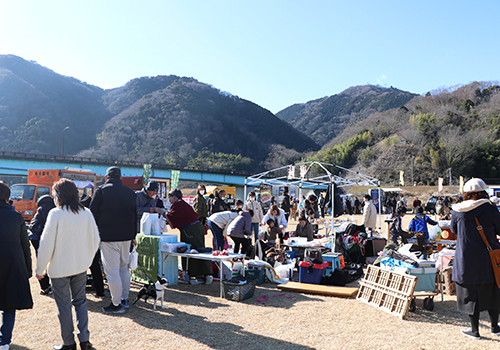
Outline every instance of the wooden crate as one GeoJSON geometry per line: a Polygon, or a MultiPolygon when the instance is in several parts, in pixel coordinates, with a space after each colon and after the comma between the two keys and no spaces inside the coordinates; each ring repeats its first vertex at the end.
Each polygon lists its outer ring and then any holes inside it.
{"type": "Polygon", "coordinates": [[[403,319],[407,314],[410,304],[418,279],[417,277],[405,274],[402,274],[382,269],[373,265],[369,265],[365,276],[361,281],[357,299],[382,310],[403,319]]]}

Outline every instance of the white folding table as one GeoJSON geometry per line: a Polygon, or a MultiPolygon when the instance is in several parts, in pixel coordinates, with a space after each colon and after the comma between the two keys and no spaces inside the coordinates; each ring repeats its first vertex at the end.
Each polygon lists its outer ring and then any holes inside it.
{"type": "MultiPolygon", "coordinates": [[[[222,284],[223,276],[223,272],[222,261],[230,261],[235,259],[239,260],[243,260],[246,256],[245,254],[239,254],[229,253],[229,255],[212,255],[212,253],[201,253],[197,254],[185,253],[169,252],[161,251],[162,257],[162,261],[165,261],[168,255],[177,256],[182,258],[183,257],[187,259],[186,266],[186,270],[189,263],[189,258],[204,260],[213,261],[217,263],[219,268],[220,288],[220,297],[223,298],[223,282],[222,284]]],[[[244,274],[244,268],[243,270],[243,276],[244,274]]]]}

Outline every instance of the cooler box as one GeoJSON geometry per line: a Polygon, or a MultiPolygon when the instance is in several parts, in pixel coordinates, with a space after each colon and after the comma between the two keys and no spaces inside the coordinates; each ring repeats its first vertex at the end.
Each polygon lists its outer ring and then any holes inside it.
{"type": "Polygon", "coordinates": [[[325,262],[322,264],[313,264],[311,272],[309,268],[311,264],[307,262],[303,261],[299,265],[299,282],[302,283],[316,284],[320,284],[322,278],[325,274],[329,263],[325,262]]]}
{"type": "MultiPolygon", "coordinates": [[[[162,254],[161,249],[158,254],[159,260],[159,265],[158,272],[160,277],[165,277],[169,281],[169,285],[173,285],[178,284],[178,269],[179,271],[178,262],[178,257],[174,256],[168,255],[164,261],[162,258],[162,254]]],[[[177,235],[163,235],[157,236],[159,240],[159,245],[160,249],[166,243],[176,243],[178,238],[177,235]]]]}
{"type": "Polygon", "coordinates": [[[337,269],[341,269],[340,259],[339,255],[340,256],[343,254],[335,253],[327,253],[322,255],[324,261],[328,263],[328,267],[326,269],[326,276],[330,276],[333,272],[333,270],[337,269]]]}
{"type": "Polygon", "coordinates": [[[436,273],[438,270],[437,268],[429,267],[423,268],[411,268],[407,269],[407,273],[413,276],[418,277],[418,281],[416,286],[415,291],[428,291],[432,292],[436,290],[436,273]]]}

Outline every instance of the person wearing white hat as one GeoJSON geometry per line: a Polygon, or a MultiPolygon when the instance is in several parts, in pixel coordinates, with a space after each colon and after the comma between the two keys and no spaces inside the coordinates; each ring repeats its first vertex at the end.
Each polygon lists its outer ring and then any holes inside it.
{"type": "Polygon", "coordinates": [[[457,306],[458,311],[468,314],[471,322],[471,328],[460,331],[466,336],[473,339],[480,339],[479,328],[479,315],[481,311],[488,311],[491,322],[491,333],[500,337],[500,328],[498,324],[500,304],[500,289],[497,285],[487,247],[478,230],[480,224],[483,228],[485,237],[493,249],[500,249],[500,244],[496,237],[500,232],[500,213],[490,200],[486,191],[487,185],[480,178],[473,178],[464,185],[463,202],[453,205],[453,211],[450,225],[451,231],[457,235],[456,251],[452,275],[452,280],[456,282],[457,306]]]}

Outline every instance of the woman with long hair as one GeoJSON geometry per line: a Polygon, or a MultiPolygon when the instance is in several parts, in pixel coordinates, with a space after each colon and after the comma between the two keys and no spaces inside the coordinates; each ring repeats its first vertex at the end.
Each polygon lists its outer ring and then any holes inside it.
{"type": "Polygon", "coordinates": [[[53,194],[56,208],[50,211],[41,239],[38,254],[36,273],[38,280],[42,279],[46,272],[51,279],[54,298],[57,306],[63,344],[53,347],[57,350],[76,350],[72,312],[72,304],[75,309],[78,331],[78,338],[82,349],[86,350],[93,348],[89,341],[88,316],[86,301],[86,292],[87,270],[90,266],[98,248],[100,240],[98,230],[92,213],[80,203],[78,190],[72,180],[62,179],[53,184],[53,194]]]}
{"type": "Polygon", "coordinates": [[[0,280],[0,309],[2,312],[2,322],[0,330],[0,350],[9,350],[14,325],[16,310],[29,309],[33,307],[33,302],[30,290],[30,285],[28,280],[32,274],[31,257],[27,229],[23,218],[8,202],[10,195],[10,188],[2,181],[0,181],[0,280]]]}
{"type": "Polygon", "coordinates": [[[500,304],[500,289],[497,285],[487,247],[479,231],[483,231],[484,235],[492,249],[500,249],[500,244],[497,238],[500,233],[500,214],[497,208],[492,204],[486,191],[487,186],[482,179],[474,178],[464,184],[463,202],[453,205],[453,209],[450,226],[452,232],[457,234],[457,242],[452,274],[452,280],[456,282],[457,306],[458,311],[468,314],[471,324],[470,328],[461,331],[464,335],[474,339],[480,339],[479,328],[479,316],[481,311],[488,311],[491,323],[491,334],[500,336],[500,326],[498,325],[500,304]]]}

